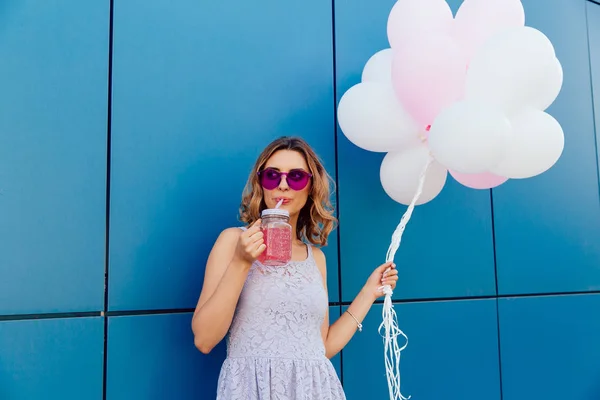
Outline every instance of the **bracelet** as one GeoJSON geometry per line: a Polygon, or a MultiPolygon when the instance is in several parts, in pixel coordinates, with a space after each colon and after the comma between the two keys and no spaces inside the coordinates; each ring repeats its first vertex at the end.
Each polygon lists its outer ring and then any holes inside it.
{"type": "Polygon", "coordinates": [[[353,314],[348,310],[344,311],[347,313],[356,321],[359,332],[362,332],[362,328],[363,326],[353,314]]]}

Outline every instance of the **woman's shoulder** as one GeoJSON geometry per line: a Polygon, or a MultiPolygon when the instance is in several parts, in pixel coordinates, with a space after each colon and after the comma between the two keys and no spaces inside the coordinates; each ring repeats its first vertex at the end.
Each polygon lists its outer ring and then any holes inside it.
{"type": "Polygon", "coordinates": [[[322,249],[319,247],[309,244],[310,247],[313,255],[314,260],[319,269],[323,272],[327,271],[326,270],[326,257],[322,249]]]}
{"type": "Polygon", "coordinates": [[[223,229],[218,236],[217,241],[218,242],[232,242],[237,241],[242,233],[246,228],[244,227],[230,227],[223,229]]]}
{"type": "Polygon", "coordinates": [[[315,258],[318,258],[323,260],[324,262],[326,258],[324,253],[322,249],[320,247],[310,244],[308,244],[315,258]]]}
{"type": "Polygon", "coordinates": [[[221,235],[225,235],[238,236],[244,231],[248,228],[245,226],[239,225],[241,226],[234,226],[222,229],[221,235]]]}

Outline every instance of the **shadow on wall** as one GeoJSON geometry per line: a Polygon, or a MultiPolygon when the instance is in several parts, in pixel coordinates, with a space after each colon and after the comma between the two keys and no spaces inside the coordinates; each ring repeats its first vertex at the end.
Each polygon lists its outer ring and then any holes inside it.
{"type": "Polygon", "coordinates": [[[591,400],[595,400],[600,399],[600,375],[599,373],[596,379],[595,378],[595,383],[591,389],[589,393],[590,393],[588,398],[591,400]]]}

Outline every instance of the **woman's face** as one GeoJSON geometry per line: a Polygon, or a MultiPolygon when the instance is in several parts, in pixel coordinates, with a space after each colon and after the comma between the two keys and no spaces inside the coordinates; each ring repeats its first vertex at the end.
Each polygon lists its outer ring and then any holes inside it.
{"type": "Polygon", "coordinates": [[[312,181],[306,161],[301,153],[291,150],[279,150],[272,155],[267,161],[264,166],[259,177],[264,193],[264,200],[268,208],[274,208],[279,201],[283,198],[283,204],[279,207],[286,210],[292,215],[298,215],[306,203],[311,189],[312,181]]]}

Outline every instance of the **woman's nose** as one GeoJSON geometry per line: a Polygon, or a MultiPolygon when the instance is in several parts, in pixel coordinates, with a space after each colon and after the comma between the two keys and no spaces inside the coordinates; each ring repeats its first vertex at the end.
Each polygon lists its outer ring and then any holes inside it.
{"type": "Polygon", "coordinates": [[[287,183],[287,177],[284,175],[282,175],[281,178],[278,189],[279,188],[281,190],[288,190],[289,188],[288,184],[287,183]]]}

